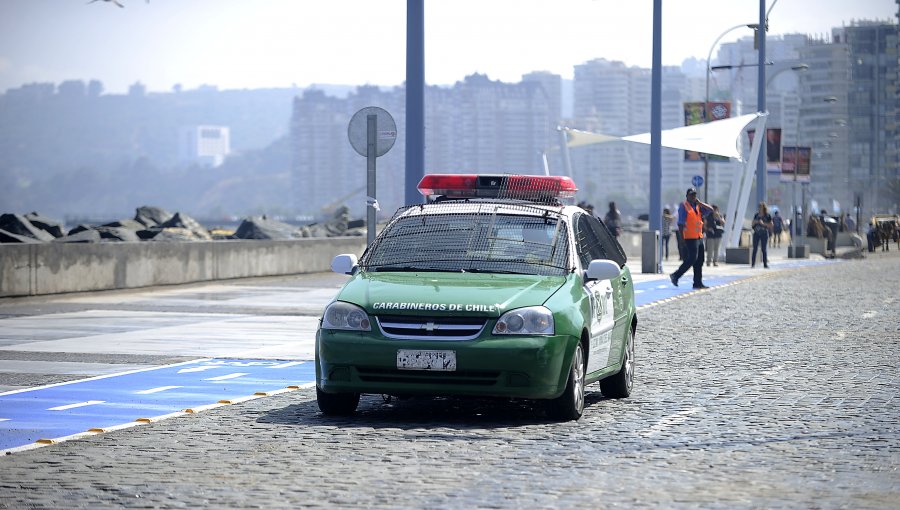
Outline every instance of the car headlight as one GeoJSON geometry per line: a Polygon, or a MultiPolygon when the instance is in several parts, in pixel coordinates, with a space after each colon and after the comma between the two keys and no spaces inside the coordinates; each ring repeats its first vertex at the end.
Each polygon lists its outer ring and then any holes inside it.
{"type": "Polygon", "coordinates": [[[335,301],[328,305],[325,310],[322,321],[322,328],[329,329],[361,331],[371,331],[370,321],[366,312],[358,306],[348,303],[339,301],[335,301]]]}
{"type": "Polygon", "coordinates": [[[545,307],[540,306],[515,309],[508,311],[501,316],[493,329],[493,334],[502,335],[506,334],[519,335],[550,335],[554,334],[554,321],[551,311],[545,307]]]}

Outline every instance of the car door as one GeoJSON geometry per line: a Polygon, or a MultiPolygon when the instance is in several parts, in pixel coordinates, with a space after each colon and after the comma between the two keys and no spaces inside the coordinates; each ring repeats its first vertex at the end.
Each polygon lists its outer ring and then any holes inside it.
{"type": "Polygon", "coordinates": [[[624,269],[627,259],[619,243],[610,233],[600,220],[586,214],[586,226],[590,228],[596,236],[598,244],[595,249],[595,258],[601,258],[615,261],[622,269],[618,278],[611,280],[612,295],[611,299],[615,324],[613,332],[610,353],[610,364],[617,363],[621,359],[624,347],[628,337],[629,320],[633,298],[633,283],[631,279],[630,272],[624,269]]]}
{"type": "MultiPolygon", "coordinates": [[[[613,339],[615,324],[614,290],[611,280],[591,280],[584,283],[584,289],[590,301],[590,342],[588,350],[588,364],[586,372],[591,373],[609,366],[613,353],[613,339]]],[[[607,258],[601,249],[601,244],[595,230],[590,223],[593,218],[585,213],[575,219],[576,250],[580,261],[583,268],[587,268],[591,260],[607,258]]]]}

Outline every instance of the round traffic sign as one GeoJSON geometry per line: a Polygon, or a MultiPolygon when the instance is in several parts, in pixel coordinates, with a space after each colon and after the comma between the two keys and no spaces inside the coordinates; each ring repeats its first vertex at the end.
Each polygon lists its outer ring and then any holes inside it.
{"type": "Polygon", "coordinates": [[[356,112],[351,119],[348,128],[348,138],[355,151],[363,156],[367,156],[368,134],[368,117],[373,114],[376,120],[375,153],[376,158],[382,156],[392,148],[397,137],[397,131],[394,119],[386,110],[378,107],[365,107],[356,112]]]}
{"type": "Polygon", "coordinates": [[[695,175],[692,179],[692,185],[696,187],[702,186],[704,181],[703,177],[699,175],[695,175]]]}

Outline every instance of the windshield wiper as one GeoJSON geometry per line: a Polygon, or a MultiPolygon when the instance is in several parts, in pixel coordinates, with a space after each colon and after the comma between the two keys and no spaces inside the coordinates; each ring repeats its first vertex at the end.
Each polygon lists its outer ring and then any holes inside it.
{"type": "Polygon", "coordinates": [[[385,267],[368,268],[369,271],[378,272],[445,272],[458,273],[463,270],[457,269],[448,269],[426,268],[407,266],[389,266],[385,267]]]}
{"type": "Polygon", "coordinates": [[[409,272],[422,270],[420,268],[409,266],[389,266],[387,267],[382,267],[370,268],[369,271],[382,272],[409,272]]]}
{"type": "Polygon", "coordinates": [[[505,274],[531,274],[526,272],[506,270],[481,269],[475,268],[470,268],[468,269],[463,269],[462,272],[467,273],[482,273],[505,274]]]}

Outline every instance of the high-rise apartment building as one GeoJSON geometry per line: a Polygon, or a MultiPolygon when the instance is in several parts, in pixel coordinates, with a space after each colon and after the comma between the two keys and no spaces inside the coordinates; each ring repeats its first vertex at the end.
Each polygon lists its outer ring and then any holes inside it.
{"type": "MultiPolygon", "coordinates": [[[[537,83],[544,91],[547,97],[548,103],[548,114],[551,132],[555,132],[562,118],[562,80],[561,76],[545,71],[536,71],[522,76],[522,83],[537,83]]],[[[557,139],[551,135],[554,144],[557,139]]]]}
{"type": "Polygon", "coordinates": [[[850,81],[849,48],[845,43],[832,41],[828,39],[811,37],[800,51],[800,59],[810,67],[800,75],[799,99],[800,97],[797,136],[801,146],[807,146],[812,149],[810,165],[810,183],[803,192],[806,211],[818,213],[821,208],[833,213],[837,209],[843,210],[849,203],[836,196],[846,190],[847,184],[842,181],[846,178],[848,146],[847,120],[849,111],[847,100],[850,81]]]}
{"type": "Polygon", "coordinates": [[[900,205],[900,164],[897,151],[900,132],[897,125],[900,100],[898,85],[898,25],[894,23],[861,21],[833,30],[834,44],[846,44],[848,50],[850,77],[846,100],[846,123],[837,118],[836,134],[847,139],[846,174],[839,167],[832,178],[836,198],[848,204],[860,201],[864,210],[874,212],[897,212],[900,205]]]}

